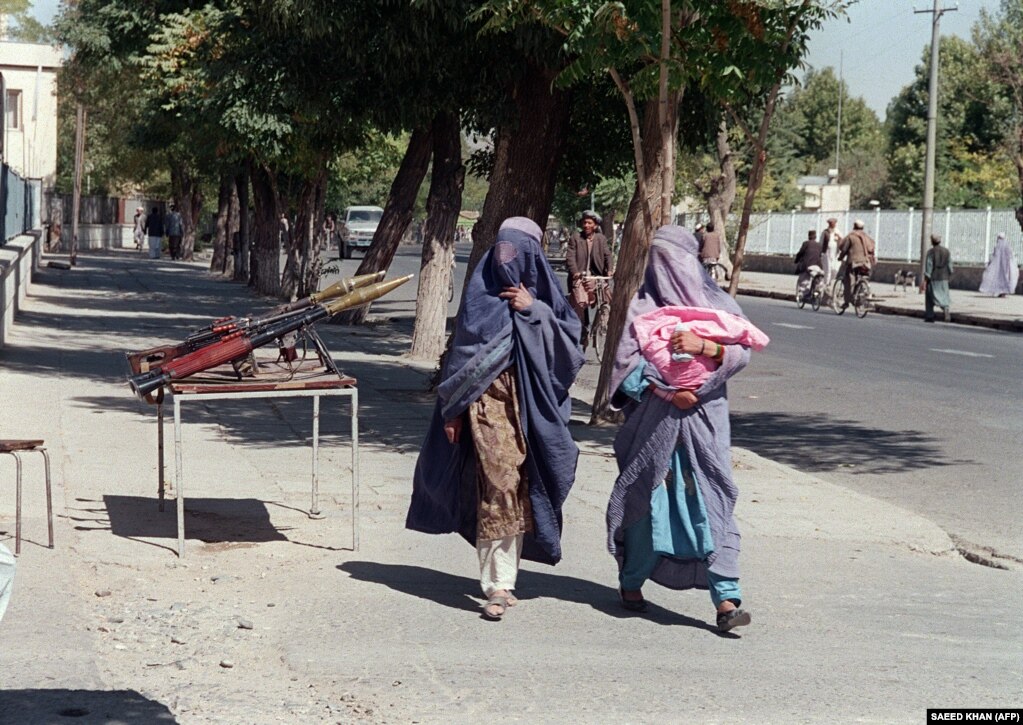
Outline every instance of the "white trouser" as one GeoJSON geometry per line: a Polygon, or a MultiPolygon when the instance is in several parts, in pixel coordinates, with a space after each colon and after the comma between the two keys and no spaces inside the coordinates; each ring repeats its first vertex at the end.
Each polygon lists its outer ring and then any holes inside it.
{"type": "Polygon", "coordinates": [[[152,259],[159,259],[162,245],[162,237],[150,236],[148,237],[149,253],[149,257],[152,259]]]}
{"type": "Polygon", "coordinates": [[[495,591],[502,590],[510,591],[515,588],[521,553],[523,534],[493,540],[477,540],[477,549],[480,565],[480,580],[483,593],[489,598],[495,591]]]}
{"type": "Polygon", "coordinates": [[[0,543],[0,620],[2,620],[11,595],[12,584],[15,573],[16,559],[4,545],[0,543]]]}

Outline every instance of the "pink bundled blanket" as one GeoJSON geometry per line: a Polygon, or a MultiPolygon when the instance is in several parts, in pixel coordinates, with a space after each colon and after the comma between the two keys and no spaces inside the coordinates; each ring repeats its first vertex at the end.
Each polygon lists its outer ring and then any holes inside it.
{"type": "Polygon", "coordinates": [[[678,362],[673,361],[670,339],[678,323],[682,322],[683,328],[703,338],[722,344],[738,344],[760,351],[770,342],[768,336],[747,320],[737,315],[716,309],[679,306],[666,306],[637,317],[633,324],[641,351],[646,361],[655,367],[667,384],[680,389],[696,390],[719,365],[713,358],[699,355],[688,361],[678,362]]]}

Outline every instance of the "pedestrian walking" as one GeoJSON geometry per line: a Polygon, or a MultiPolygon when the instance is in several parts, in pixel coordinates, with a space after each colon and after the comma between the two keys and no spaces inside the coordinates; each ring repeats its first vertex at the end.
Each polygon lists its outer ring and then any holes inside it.
{"type": "Polygon", "coordinates": [[[165,225],[165,231],[168,237],[169,243],[169,252],[172,260],[182,259],[183,219],[176,206],[172,204],[169,213],[166,218],[165,225]]]}
{"type": "Polygon", "coordinates": [[[133,220],[133,236],[136,250],[141,251],[146,235],[145,225],[146,223],[146,217],[142,206],[136,208],[133,220]]]}
{"type": "Polygon", "coordinates": [[[823,269],[825,276],[824,282],[825,288],[829,290],[837,276],[839,268],[838,257],[838,249],[843,236],[837,228],[837,218],[828,218],[827,223],[827,228],[822,232],[821,239],[823,269]]]}
{"type": "Polygon", "coordinates": [[[712,356],[719,365],[695,391],[668,387],[655,368],[646,362],[633,322],[642,316],[667,305],[710,308],[742,316],[740,306],[702,271],[696,238],[679,226],[663,226],[656,232],[650,251],[643,285],[631,301],[611,380],[612,406],[623,411],[626,419],[615,439],[614,448],[619,469],[607,509],[607,545],[618,562],[621,604],[630,611],[643,612],[647,606],[641,590],[647,579],[672,589],[709,588],[719,630],[725,631],[751,623],[751,614],[743,608],[739,579],[740,536],[733,512],[739,492],[732,478],[726,382],[747,365],[751,352],[740,344],[717,344],[685,330],[671,335],[674,353],[712,356]]]}
{"type": "Polygon", "coordinates": [[[12,554],[9,549],[0,543],[0,620],[2,620],[10,599],[13,580],[15,575],[16,567],[16,559],[12,554]]]}
{"type": "Polygon", "coordinates": [[[1019,268],[1009,245],[1004,232],[998,234],[993,252],[983,274],[979,290],[982,294],[1001,297],[1015,293],[1019,278],[1019,268]]]}
{"type": "Polygon", "coordinates": [[[158,208],[154,206],[145,221],[145,231],[148,238],[149,254],[150,259],[160,259],[162,242],[164,234],[164,225],[163,218],[158,208]]]}
{"type": "Polygon", "coordinates": [[[567,428],[572,404],[568,391],[584,361],[579,345],[580,324],[540,248],[541,228],[529,219],[514,216],[501,224],[496,242],[474,269],[457,319],[453,344],[443,367],[434,414],[415,469],[412,497],[406,527],[429,534],[457,532],[477,548],[481,587],[487,599],[482,616],[498,621],[516,601],[514,593],[520,557],[553,565],[561,559],[562,506],[574,481],[578,449],[567,428]]]}
{"type": "Polygon", "coordinates": [[[954,270],[950,252],[947,248],[941,246],[941,236],[932,233],[931,238],[932,248],[928,251],[925,262],[925,272],[922,284],[925,295],[925,322],[931,323],[935,321],[934,305],[942,308],[945,322],[949,322],[951,318],[950,308],[951,304],[949,289],[949,281],[954,270]]]}

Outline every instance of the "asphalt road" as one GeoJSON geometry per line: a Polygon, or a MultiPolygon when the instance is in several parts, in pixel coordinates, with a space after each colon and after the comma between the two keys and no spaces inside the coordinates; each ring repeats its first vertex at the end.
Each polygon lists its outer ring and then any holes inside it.
{"type": "MultiPolygon", "coordinates": [[[[733,444],[825,479],[929,517],[971,551],[987,548],[1022,561],[1023,479],[1023,336],[966,326],[922,323],[919,319],[873,314],[859,320],[850,312],[840,317],[829,310],[798,310],[793,303],[749,297],[739,297],[746,314],[772,338],[772,342],[730,386],[733,444]]],[[[393,275],[417,272],[420,248],[402,247],[392,266],[393,275]]],[[[469,244],[459,245],[455,298],[449,314],[456,312],[469,244]]],[[[592,353],[582,377],[595,382],[598,371],[592,353]]],[[[414,283],[399,291],[401,299],[416,297],[414,283]]],[[[345,260],[341,271],[350,275],[360,260],[345,260]]]]}
{"type": "Polygon", "coordinates": [[[730,386],[734,443],[764,456],[925,515],[971,548],[986,547],[1023,560],[1023,537],[1019,534],[1023,511],[1021,436],[1023,429],[1023,336],[965,326],[923,323],[920,319],[872,314],[864,319],[796,308],[794,304],[742,296],[743,310],[773,341],[730,386]]]}

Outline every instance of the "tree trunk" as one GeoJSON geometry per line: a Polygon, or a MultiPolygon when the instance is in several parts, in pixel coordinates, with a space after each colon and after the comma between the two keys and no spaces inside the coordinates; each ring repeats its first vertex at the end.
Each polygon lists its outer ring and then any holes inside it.
{"type": "MultiPolygon", "coordinates": [[[[615,272],[615,282],[605,348],[591,414],[591,424],[610,418],[608,388],[618,345],[621,339],[629,304],[642,283],[649,249],[654,230],[647,227],[647,220],[661,219],[662,190],[660,182],[662,175],[661,163],[664,147],[660,134],[659,101],[655,98],[645,104],[642,125],[643,168],[647,179],[637,179],[636,189],[630,203],[625,222],[623,238],[615,272]]],[[[670,129],[673,139],[677,131],[679,94],[672,94],[674,101],[669,104],[670,129]]]]}
{"type": "Polygon", "coordinates": [[[661,5],[662,22],[661,35],[661,44],[659,60],[659,97],[658,112],[661,147],[661,177],[660,225],[672,224],[671,211],[671,201],[674,188],[674,146],[676,137],[672,130],[676,128],[675,119],[678,113],[673,113],[669,107],[668,74],[667,66],[670,54],[671,40],[671,0],[662,0],[661,5]]]}
{"type": "Polygon", "coordinates": [[[78,237],[78,232],[80,212],[81,186],[84,161],[85,138],[87,115],[86,109],[82,103],[78,103],[76,110],[75,143],[74,173],[72,207],[72,222],[69,257],[71,266],[75,266],[77,261],[78,237]]]}
{"type": "Polygon", "coordinates": [[[708,188],[699,188],[705,200],[710,219],[716,229],[721,235],[721,250],[720,263],[725,267],[727,275],[731,277],[732,269],[731,255],[727,238],[726,223],[736,196],[736,173],[728,136],[727,122],[722,118],[716,137],[716,149],[720,173],[711,180],[708,188]]]}
{"type": "MultiPolygon", "coordinates": [[[[430,127],[422,127],[414,130],[410,138],[407,150],[392,184],[386,205],[372,242],[357,270],[356,275],[368,274],[388,269],[406,230],[411,222],[415,201],[428,167],[432,148],[430,127]]],[[[370,305],[347,310],[334,318],[338,323],[354,325],[363,323],[368,315],[370,305]]]]}
{"type": "Polygon", "coordinates": [[[424,360],[438,360],[444,350],[448,301],[447,292],[453,271],[452,264],[454,257],[454,234],[460,209],[464,178],[464,169],[461,158],[461,140],[459,119],[456,113],[439,113],[434,119],[432,127],[433,147],[432,173],[427,208],[414,328],[410,352],[411,357],[424,360]]]}
{"type": "Polygon", "coordinates": [[[328,248],[329,242],[324,229],[325,213],[325,203],[327,188],[327,170],[325,164],[314,190],[312,201],[312,212],[305,261],[302,271],[302,283],[299,293],[299,297],[304,297],[318,290],[321,277],[322,259],[322,252],[328,248]]]}
{"type": "Polygon", "coordinates": [[[772,87],[766,103],[757,138],[751,138],[754,156],[744,202],[732,260],[732,271],[728,292],[734,298],[737,294],[738,288],[754,199],[762,184],[767,161],[766,144],[767,133],[774,110],[780,86],[780,81],[772,87]]]}
{"type": "Polygon", "coordinates": [[[181,245],[181,253],[182,259],[189,261],[193,260],[196,236],[200,222],[202,203],[202,196],[200,180],[186,164],[179,162],[171,161],[171,170],[172,192],[182,218],[183,234],[181,245]]]}
{"type": "Polygon", "coordinates": [[[235,260],[233,278],[237,281],[250,281],[250,261],[251,239],[249,199],[249,173],[246,169],[235,176],[235,183],[238,202],[238,237],[234,247],[235,260]]]}
{"type": "Polygon", "coordinates": [[[263,165],[253,163],[251,170],[251,177],[254,217],[250,265],[250,277],[249,284],[262,293],[277,297],[280,293],[279,256],[280,252],[279,231],[280,204],[274,172],[263,165]]]}
{"type": "Polygon", "coordinates": [[[557,173],[566,140],[570,115],[570,93],[553,87],[558,70],[530,66],[527,73],[517,83],[512,93],[516,108],[515,117],[498,130],[488,190],[480,217],[472,231],[473,245],[466,275],[467,280],[479,260],[494,243],[499,225],[511,216],[527,216],[545,230],[552,202],[557,173]]]}
{"type": "Polygon", "coordinates": [[[317,288],[319,279],[320,259],[323,217],[323,205],[326,181],[326,167],[324,163],[317,176],[304,182],[299,198],[295,227],[291,234],[286,265],[282,281],[282,294],[285,298],[294,299],[305,297],[317,288]]]}
{"type": "MultiPolygon", "coordinates": [[[[1023,122],[1017,127],[1016,140],[1016,148],[1013,157],[1014,163],[1016,167],[1019,181],[1019,186],[1021,197],[1021,201],[1023,201],[1023,122]]],[[[1023,204],[1015,209],[1015,217],[1022,231],[1023,229],[1023,204]]]]}
{"type": "Polygon", "coordinates": [[[218,196],[218,208],[216,222],[216,230],[213,242],[213,252],[210,265],[210,271],[219,274],[225,270],[228,253],[230,246],[230,222],[234,185],[233,175],[226,173],[221,174],[218,196]]]}

